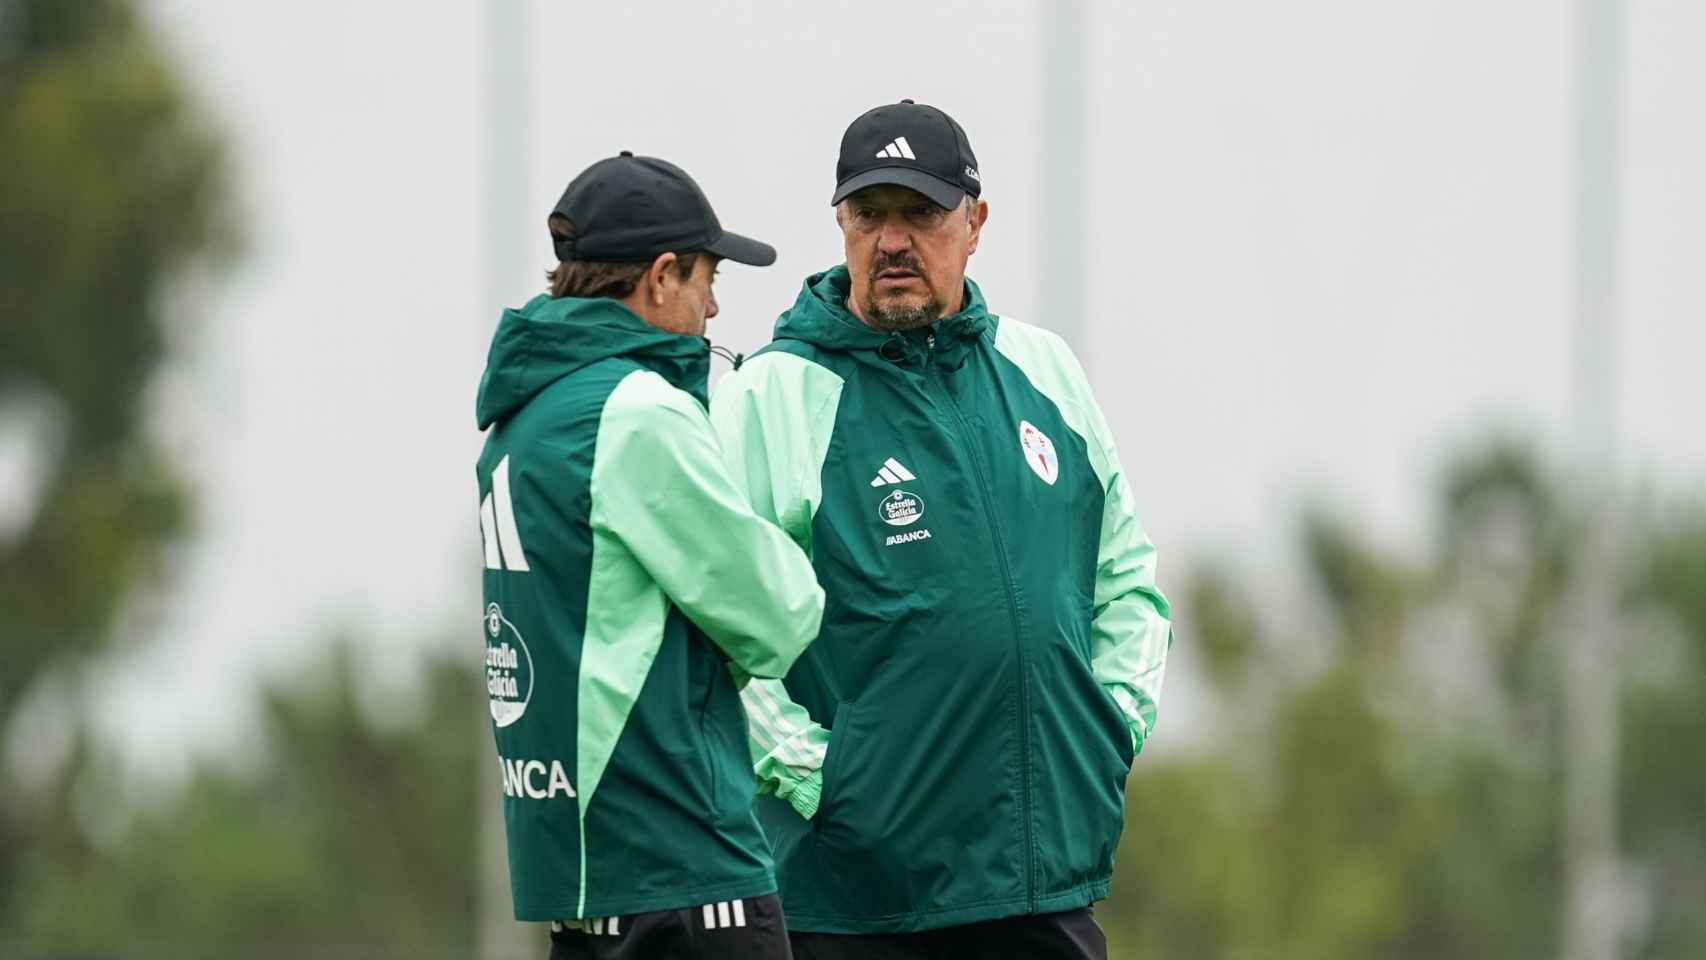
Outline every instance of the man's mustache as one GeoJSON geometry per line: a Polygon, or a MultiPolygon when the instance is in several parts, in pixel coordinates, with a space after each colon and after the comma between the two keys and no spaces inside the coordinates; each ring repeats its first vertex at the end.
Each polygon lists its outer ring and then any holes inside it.
{"type": "Polygon", "coordinates": [[[871,271],[873,278],[885,270],[892,269],[903,269],[908,270],[922,277],[924,273],[921,265],[907,254],[896,254],[894,255],[878,255],[873,261],[871,271]]]}

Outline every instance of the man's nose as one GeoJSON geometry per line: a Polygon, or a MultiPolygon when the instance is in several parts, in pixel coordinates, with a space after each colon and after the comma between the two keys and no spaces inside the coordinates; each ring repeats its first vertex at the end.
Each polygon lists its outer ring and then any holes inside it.
{"type": "Polygon", "coordinates": [[[719,309],[717,301],[713,294],[708,301],[705,316],[707,320],[714,318],[718,315],[719,309]]]}
{"type": "Polygon", "coordinates": [[[886,219],[880,232],[878,244],[880,251],[893,253],[902,251],[910,247],[910,234],[903,216],[894,215],[886,219]]]}

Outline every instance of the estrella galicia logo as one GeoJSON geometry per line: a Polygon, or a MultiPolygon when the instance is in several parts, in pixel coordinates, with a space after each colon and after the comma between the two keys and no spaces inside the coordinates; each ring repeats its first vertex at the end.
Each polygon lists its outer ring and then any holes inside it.
{"type": "Polygon", "coordinates": [[[892,526],[908,526],[918,521],[923,515],[924,506],[920,497],[903,490],[896,490],[883,499],[879,506],[879,517],[885,523],[892,526]]]}
{"type": "Polygon", "coordinates": [[[521,718],[530,702],[533,683],[533,667],[530,654],[515,625],[506,619],[497,603],[490,603],[486,609],[484,620],[486,639],[486,682],[492,719],[499,728],[507,727],[521,718]]]}

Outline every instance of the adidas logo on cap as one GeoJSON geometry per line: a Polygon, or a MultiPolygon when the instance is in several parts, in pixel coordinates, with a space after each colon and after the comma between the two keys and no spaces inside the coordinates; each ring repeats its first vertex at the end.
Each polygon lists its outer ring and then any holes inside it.
{"type": "Polygon", "coordinates": [[[883,151],[879,152],[874,156],[878,158],[896,158],[917,159],[903,135],[890,142],[883,151]]]}

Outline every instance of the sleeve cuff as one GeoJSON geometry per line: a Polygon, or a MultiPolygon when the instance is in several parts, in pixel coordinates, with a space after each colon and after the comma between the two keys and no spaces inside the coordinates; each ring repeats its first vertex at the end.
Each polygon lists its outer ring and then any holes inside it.
{"type": "Polygon", "coordinates": [[[810,820],[815,816],[820,802],[822,777],[821,770],[814,770],[795,784],[785,799],[802,818],[810,820]]]}

